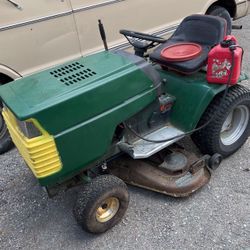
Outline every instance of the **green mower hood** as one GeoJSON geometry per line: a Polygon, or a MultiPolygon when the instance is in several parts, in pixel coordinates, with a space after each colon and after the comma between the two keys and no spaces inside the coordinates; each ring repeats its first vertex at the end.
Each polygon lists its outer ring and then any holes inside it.
{"type": "Polygon", "coordinates": [[[146,64],[144,60],[133,57],[127,53],[102,52],[55,67],[12,82],[6,85],[0,87],[0,97],[5,104],[14,114],[20,120],[25,120],[30,118],[34,118],[40,121],[48,130],[54,134],[102,113],[148,90],[154,88],[153,82],[140,68],[140,64],[146,64]]]}
{"type": "Polygon", "coordinates": [[[62,163],[62,167],[60,171],[47,177],[39,178],[40,184],[44,186],[53,185],[66,179],[72,176],[100,160],[109,151],[115,131],[118,125],[141,110],[154,101],[157,96],[157,86],[159,86],[160,76],[156,70],[144,59],[125,52],[102,52],[46,70],[42,72],[14,81],[7,85],[0,87],[0,96],[5,105],[11,110],[15,117],[21,121],[32,118],[39,122],[40,126],[53,137],[62,163]]]}

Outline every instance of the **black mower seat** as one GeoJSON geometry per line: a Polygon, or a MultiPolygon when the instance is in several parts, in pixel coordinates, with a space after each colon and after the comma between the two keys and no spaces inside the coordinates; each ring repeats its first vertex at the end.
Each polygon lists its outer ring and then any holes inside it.
{"type": "Polygon", "coordinates": [[[151,60],[162,65],[163,68],[171,69],[179,72],[185,74],[190,74],[194,73],[198,71],[206,64],[209,51],[210,51],[211,47],[217,44],[222,41],[226,34],[227,26],[226,21],[219,17],[204,15],[192,15],[185,18],[178,27],[172,36],[163,44],[159,46],[149,55],[151,60]],[[169,61],[162,57],[161,54],[162,50],[172,45],[185,42],[189,42],[198,44],[202,47],[202,51],[200,55],[192,59],[185,61],[169,61]]]}

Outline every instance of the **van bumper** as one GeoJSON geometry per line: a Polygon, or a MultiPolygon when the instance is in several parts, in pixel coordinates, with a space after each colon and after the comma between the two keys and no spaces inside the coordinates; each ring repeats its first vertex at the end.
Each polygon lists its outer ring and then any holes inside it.
{"type": "Polygon", "coordinates": [[[236,0],[236,13],[234,17],[234,21],[235,20],[244,16],[250,13],[250,7],[249,9],[250,1],[250,0],[236,0]]]}

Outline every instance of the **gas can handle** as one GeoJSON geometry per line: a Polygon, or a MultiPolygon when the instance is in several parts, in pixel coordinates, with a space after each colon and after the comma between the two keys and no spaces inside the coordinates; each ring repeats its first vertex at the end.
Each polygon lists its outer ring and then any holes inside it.
{"type": "Polygon", "coordinates": [[[237,41],[235,37],[236,36],[230,35],[226,35],[224,39],[224,42],[226,40],[227,41],[231,41],[235,42],[236,45],[237,41]]]}
{"type": "Polygon", "coordinates": [[[232,35],[226,35],[224,39],[220,44],[222,48],[229,48],[231,46],[235,46],[237,45],[237,41],[235,37],[232,35]]]}

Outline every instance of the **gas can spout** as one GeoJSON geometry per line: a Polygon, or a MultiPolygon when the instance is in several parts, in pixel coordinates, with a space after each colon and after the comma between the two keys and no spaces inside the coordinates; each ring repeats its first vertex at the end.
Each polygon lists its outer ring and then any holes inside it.
{"type": "Polygon", "coordinates": [[[108,47],[107,43],[105,30],[103,25],[100,19],[98,21],[99,31],[104,45],[105,51],[108,51],[108,47]]]}

